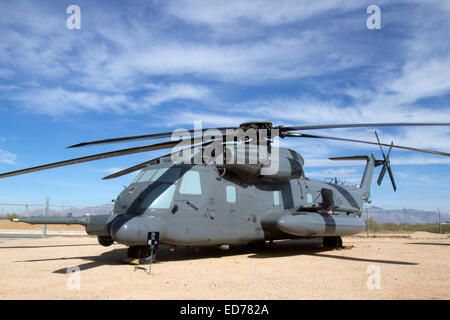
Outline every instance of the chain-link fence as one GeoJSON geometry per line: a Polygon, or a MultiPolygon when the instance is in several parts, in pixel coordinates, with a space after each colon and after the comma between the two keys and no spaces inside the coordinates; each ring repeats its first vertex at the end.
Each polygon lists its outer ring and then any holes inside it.
{"type": "MultiPolygon", "coordinates": [[[[369,207],[364,209],[361,218],[366,223],[365,233],[407,233],[421,231],[436,233],[450,233],[450,211],[437,208],[429,210],[422,210],[402,208],[403,209],[384,209],[376,207],[369,207]]],[[[6,201],[0,202],[0,221],[6,221],[18,217],[41,216],[48,216],[61,217],[70,215],[75,216],[105,214],[110,214],[114,208],[112,203],[94,206],[66,203],[59,201],[52,202],[45,198],[41,203],[21,201],[6,201]]],[[[56,226],[51,229],[59,228],[60,231],[66,228],[63,226],[56,226]]]]}
{"type": "Polygon", "coordinates": [[[436,233],[450,233],[450,211],[444,210],[437,208],[433,210],[422,210],[402,208],[403,209],[384,209],[373,207],[365,208],[361,217],[364,221],[366,225],[364,232],[369,233],[408,233],[422,231],[436,233]]]}
{"type": "Polygon", "coordinates": [[[37,202],[17,201],[4,201],[0,202],[0,232],[2,237],[45,237],[48,235],[85,235],[84,227],[80,225],[31,225],[24,223],[13,223],[9,221],[15,218],[37,216],[57,217],[90,215],[109,214],[113,211],[113,204],[108,204],[95,206],[75,204],[60,202],[51,203],[48,198],[41,203],[37,202]]]}

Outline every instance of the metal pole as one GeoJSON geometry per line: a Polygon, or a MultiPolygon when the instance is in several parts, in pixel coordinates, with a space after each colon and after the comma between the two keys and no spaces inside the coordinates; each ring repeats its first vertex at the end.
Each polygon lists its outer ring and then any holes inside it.
{"type": "MultiPolygon", "coordinates": [[[[64,211],[64,200],[62,203],[62,214],[59,216],[65,216],[64,211]]],[[[62,235],[63,224],[62,226],[61,224],[60,229],[60,234],[62,235]]]]}
{"type": "Polygon", "coordinates": [[[151,250],[150,261],[148,274],[150,275],[151,273],[151,268],[153,260],[153,245],[151,245],[151,250]]]}
{"type": "Polygon", "coordinates": [[[441,222],[440,209],[438,208],[437,207],[438,211],[438,217],[439,227],[439,231],[440,235],[442,233],[441,226],[441,222]]]}
{"type": "Polygon", "coordinates": [[[367,216],[367,237],[369,237],[369,212],[368,208],[366,208],[367,216]]]}
{"type": "MultiPolygon", "coordinates": [[[[47,196],[46,200],[46,204],[44,210],[44,216],[47,216],[48,215],[49,203],[49,199],[47,196]]],[[[47,226],[48,225],[44,224],[42,226],[42,238],[45,238],[46,236],[46,232],[47,226]]]]}
{"type": "Polygon", "coordinates": [[[404,230],[407,231],[406,222],[406,210],[407,209],[403,208],[404,216],[404,230]]]}

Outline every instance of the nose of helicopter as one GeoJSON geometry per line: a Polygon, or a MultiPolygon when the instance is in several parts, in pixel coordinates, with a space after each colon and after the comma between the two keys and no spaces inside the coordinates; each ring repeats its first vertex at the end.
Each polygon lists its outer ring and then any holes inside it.
{"type": "Polygon", "coordinates": [[[110,225],[110,236],[118,243],[130,246],[143,245],[147,245],[147,237],[149,232],[159,232],[162,234],[165,227],[164,221],[157,217],[153,216],[139,216],[125,215],[126,214],[118,216],[110,225]]]}

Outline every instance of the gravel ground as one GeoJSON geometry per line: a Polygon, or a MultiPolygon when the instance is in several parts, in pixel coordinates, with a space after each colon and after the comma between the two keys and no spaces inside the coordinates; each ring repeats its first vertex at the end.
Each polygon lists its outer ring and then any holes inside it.
{"type": "Polygon", "coordinates": [[[135,270],[134,266],[123,264],[122,259],[126,257],[126,247],[121,245],[103,247],[97,244],[97,239],[92,237],[0,240],[0,299],[314,299],[450,299],[450,239],[445,235],[437,235],[420,232],[408,238],[372,238],[350,237],[344,238],[344,245],[354,245],[350,250],[324,250],[320,245],[321,241],[311,240],[279,241],[264,248],[242,245],[231,246],[227,252],[214,247],[201,247],[197,253],[193,247],[179,248],[173,253],[165,246],[160,246],[151,274],[147,275],[148,265],[142,264],[135,270]],[[82,272],[68,274],[66,269],[78,266],[82,272]]]}

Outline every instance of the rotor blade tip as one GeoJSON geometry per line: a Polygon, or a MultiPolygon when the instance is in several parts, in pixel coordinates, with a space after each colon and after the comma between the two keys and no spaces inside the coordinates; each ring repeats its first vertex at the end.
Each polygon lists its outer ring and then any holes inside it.
{"type": "Polygon", "coordinates": [[[81,144],[77,144],[66,147],[68,148],[75,148],[83,146],[85,144],[79,143],[81,144]]]}

